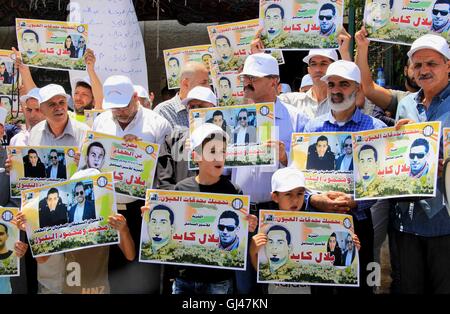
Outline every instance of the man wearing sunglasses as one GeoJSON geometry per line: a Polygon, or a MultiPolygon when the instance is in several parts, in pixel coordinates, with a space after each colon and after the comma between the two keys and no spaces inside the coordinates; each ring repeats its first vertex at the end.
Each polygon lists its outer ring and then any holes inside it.
{"type": "Polygon", "coordinates": [[[341,171],[353,171],[353,167],[352,146],[352,140],[350,135],[345,138],[345,139],[342,145],[343,146],[342,155],[337,158],[336,163],[336,170],[341,171]]]}
{"type": "Polygon", "coordinates": [[[71,207],[68,214],[69,218],[69,223],[76,222],[76,223],[81,222],[85,220],[92,219],[96,219],[95,204],[91,201],[86,199],[86,186],[81,182],[77,182],[75,185],[74,194],[74,198],[77,203],[71,207]]]}
{"type": "Polygon", "coordinates": [[[51,165],[46,168],[46,176],[47,178],[56,179],[65,179],[67,178],[65,165],[64,164],[59,162],[57,150],[53,149],[50,152],[49,158],[51,163],[51,165]]]}
{"type": "Polygon", "coordinates": [[[428,141],[424,138],[418,138],[411,144],[409,156],[410,167],[410,171],[409,176],[415,178],[421,178],[422,176],[426,176],[429,170],[428,156],[429,150],[429,145],[428,141]]]}
{"type": "Polygon", "coordinates": [[[449,31],[450,27],[449,16],[450,4],[449,0],[437,0],[434,4],[432,12],[432,22],[431,31],[438,33],[444,33],[449,31]]]}
{"type": "Polygon", "coordinates": [[[234,212],[229,210],[223,212],[220,216],[218,221],[219,239],[220,239],[219,248],[227,251],[231,251],[239,248],[240,241],[237,233],[239,229],[239,216],[234,212]]]}
{"type": "Polygon", "coordinates": [[[336,10],[335,6],[330,3],[326,3],[320,8],[319,12],[319,16],[318,16],[320,28],[320,35],[325,36],[329,36],[335,33],[336,31],[336,26],[335,22],[336,16],[336,10]]]}
{"type": "Polygon", "coordinates": [[[238,114],[237,121],[237,125],[234,131],[233,143],[238,145],[242,145],[256,142],[256,128],[248,124],[248,111],[245,109],[241,109],[238,114]]]}
{"type": "Polygon", "coordinates": [[[76,50],[77,59],[78,58],[83,58],[83,57],[85,53],[87,48],[86,46],[86,42],[85,38],[81,36],[78,40],[78,44],[76,50]]]}

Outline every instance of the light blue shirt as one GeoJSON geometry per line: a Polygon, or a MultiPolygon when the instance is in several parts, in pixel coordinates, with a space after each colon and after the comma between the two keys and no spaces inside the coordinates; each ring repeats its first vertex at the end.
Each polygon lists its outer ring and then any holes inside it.
{"type": "MultiPolygon", "coordinates": [[[[250,195],[250,201],[256,203],[267,202],[271,200],[271,180],[272,174],[279,168],[278,161],[276,166],[260,166],[240,168],[236,168],[232,169],[232,182],[238,185],[242,190],[244,195],[250,195]]],[[[287,156],[289,155],[292,133],[297,132],[302,132],[308,120],[306,116],[298,112],[297,109],[284,103],[277,97],[275,104],[275,123],[278,140],[284,142],[287,156]]]]}
{"type": "Polygon", "coordinates": [[[10,279],[9,277],[0,277],[0,294],[12,294],[12,290],[11,286],[10,279]]]}

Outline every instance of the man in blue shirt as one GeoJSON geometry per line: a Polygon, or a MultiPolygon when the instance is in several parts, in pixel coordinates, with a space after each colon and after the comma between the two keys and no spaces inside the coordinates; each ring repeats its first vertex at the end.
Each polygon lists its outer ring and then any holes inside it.
{"type": "MultiPolygon", "coordinates": [[[[383,128],[387,126],[383,122],[375,118],[363,114],[360,109],[356,107],[356,102],[357,94],[361,92],[361,74],[358,67],[355,63],[348,61],[340,60],[331,64],[328,68],[326,74],[320,79],[326,82],[328,87],[327,92],[328,100],[331,110],[327,113],[309,121],[305,127],[304,132],[355,132],[359,131],[383,128]]],[[[366,285],[367,272],[366,269],[367,264],[374,261],[373,252],[373,243],[374,239],[373,226],[370,209],[375,203],[375,201],[354,201],[351,195],[345,194],[341,192],[331,191],[326,193],[307,195],[306,197],[307,209],[314,209],[327,212],[349,213],[353,216],[355,227],[355,232],[358,236],[361,242],[360,259],[360,279],[361,287],[360,292],[370,293],[372,289],[366,285]]]]}
{"type": "MultiPolygon", "coordinates": [[[[400,267],[400,292],[417,294],[428,293],[450,294],[450,271],[448,266],[450,262],[450,215],[443,203],[443,195],[444,191],[442,179],[440,174],[437,181],[436,197],[424,199],[411,199],[407,201],[400,199],[396,202],[394,225],[396,232],[396,238],[400,267]]],[[[450,110],[450,89],[448,81],[450,50],[446,40],[442,37],[435,35],[427,34],[414,41],[408,54],[414,68],[414,76],[421,88],[418,92],[405,97],[399,104],[397,119],[401,119],[397,125],[413,122],[442,121],[442,127],[450,127],[450,121],[447,117],[450,110]]],[[[442,159],[439,159],[439,175],[442,170],[442,159]]],[[[442,148],[439,156],[442,158],[442,148]]]]}

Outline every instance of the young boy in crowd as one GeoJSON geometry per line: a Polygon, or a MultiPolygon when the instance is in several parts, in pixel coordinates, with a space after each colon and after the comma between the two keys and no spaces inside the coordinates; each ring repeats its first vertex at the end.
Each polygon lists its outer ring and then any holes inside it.
{"type": "MultiPolygon", "coordinates": [[[[271,198],[278,206],[279,210],[290,211],[299,211],[304,210],[305,182],[304,175],[300,170],[290,167],[278,169],[273,175],[271,181],[272,189],[271,198]]],[[[311,290],[310,286],[296,285],[289,284],[285,285],[273,284],[268,284],[268,290],[269,294],[283,294],[287,293],[292,294],[310,294],[311,290]]],[[[258,251],[267,244],[268,238],[267,234],[261,231],[253,237],[250,246],[250,257],[253,268],[258,269],[258,251]]],[[[353,240],[359,251],[360,245],[359,240],[357,236],[353,235],[353,240]]]]}
{"type": "MultiPolygon", "coordinates": [[[[199,170],[198,175],[187,178],[177,183],[174,190],[182,191],[229,194],[242,194],[241,189],[236,185],[230,182],[226,177],[222,175],[224,168],[226,154],[226,150],[229,137],[223,129],[211,123],[205,123],[194,131],[190,139],[190,145],[193,151],[192,156],[193,160],[197,162],[199,170]]],[[[233,293],[233,280],[235,276],[235,271],[230,270],[214,269],[188,266],[186,267],[177,267],[176,276],[172,289],[173,294],[229,294],[233,293]]],[[[249,221],[249,231],[252,232],[256,229],[257,219],[253,214],[246,217],[249,221]]],[[[148,210],[150,207],[142,207],[142,211],[148,210]]]]}

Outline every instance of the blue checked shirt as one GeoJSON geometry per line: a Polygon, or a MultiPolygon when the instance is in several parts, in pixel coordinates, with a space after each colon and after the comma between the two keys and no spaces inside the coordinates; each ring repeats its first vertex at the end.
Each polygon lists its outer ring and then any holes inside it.
{"type": "MultiPolygon", "coordinates": [[[[411,233],[416,235],[428,237],[450,235],[450,213],[444,205],[443,193],[445,193],[442,179],[438,178],[437,182],[436,197],[424,199],[419,199],[412,201],[403,201],[399,199],[395,207],[394,227],[401,232],[411,233]]],[[[422,102],[424,94],[422,90],[416,93],[408,95],[399,104],[396,119],[402,119],[406,118],[411,119],[417,122],[436,121],[441,121],[441,128],[450,127],[450,85],[446,85],[448,86],[432,99],[431,103],[428,109],[424,106],[422,102]]],[[[442,140],[439,155],[442,159],[442,140]]]]}
{"type": "MultiPolygon", "coordinates": [[[[305,127],[304,132],[312,133],[313,132],[355,132],[376,129],[385,128],[387,124],[377,119],[363,113],[357,107],[354,113],[350,120],[340,125],[336,121],[331,112],[331,111],[308,122],[305,127]]],[[[368,201],[357,201],[358,207],[352,210],[357,220],[362,220],[367,219],[366,211],[377,202],[373,200],[368,201]]],[[[309,203],[309,199],[310,195],[306,194],[306,209],[312,209],[309,203]]]]}

